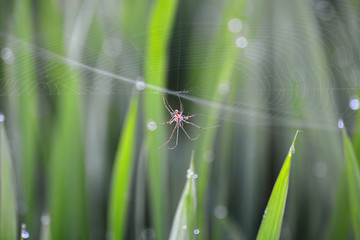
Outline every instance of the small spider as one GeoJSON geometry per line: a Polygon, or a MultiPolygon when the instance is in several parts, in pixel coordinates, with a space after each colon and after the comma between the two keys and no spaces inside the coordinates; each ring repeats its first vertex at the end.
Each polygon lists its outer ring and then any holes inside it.
{"type": "Polygon", "coordinates": [[[199,136],[192,138],[189,135],[185,130],[182,123],[186,123],[194,126],[200,129],[206,129],[218,127],[219,125],[208,127],[201,127],[191,122],[187,121],[190,118],[194,117],[196,115],[188,115],[190,116],[183,115],[183,111],[184,111],[182,102],[181,101],[180,96],[178,96],[180,105],[180,111],[176,109],[177,110],[173,110],[165,96],[163,96],[163,99],[164,105],[167,110],[170,114],[171,115],[171,119],[167,122],[156,124],[158,125],[171,124],[174,122],[176,123],[174,128],[168,140],[162,145],[155,150],[158,150],[168,144],[171,140],[174,134],[175,130],[177,130],[176,141],[175,146],[168,149],[173,149],[178,145],[178,141],[179,129],[180,127],[184,132],[189,140],[196,140],[199,136]]]}

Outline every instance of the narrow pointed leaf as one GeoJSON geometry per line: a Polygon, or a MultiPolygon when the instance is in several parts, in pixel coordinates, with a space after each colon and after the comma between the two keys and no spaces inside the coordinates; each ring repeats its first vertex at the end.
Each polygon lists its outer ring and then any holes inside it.
{"type": "Polygon", "coordinates": [[[340,178],[339,185],[337,188],[337,191],[335,195],[334,208],[333,206],[332,214],[327,234],[325,239],[329,240],[346,239],[350,231],[350,225],[351,227],[350,218],[350,212],[349,199],[347,185],[347,177],[344,171],[340,178]],[[341,219],[341,221],[338,220],[341,219]]]}
{"type": "Polygon", "coordinates": [[[109,208],[109,225],[108,230],[111,235],[111,239],[125,239],[126,221],[126,216],[128,205],[128,198],[130,190],[130,184],[135,148],[135,137],[138,109],[138,95],[135,95],[131,101],[127,117],[126,118],[118,148],[112,177],[112,184],[109,208]]]}
{"type": "MultiPolygon", "coordinates": [[[[13,169],[11,161],[8,141],[7,139],[3,122],[0,122],[0,239],[15,240],[16,238],[16,231],[17,227],[16,224],[17,220],[16,213],[16,206],[15,189],[14,176],[13,169]]],[[[0,116],[2,118],[4,116],[0,116]]]]}
{"type": "Polygon", "coordinates": [[[346,161],[346,171],[348,187],[348,193],[352,222],[355,239],[360,239],[360,181],[360,175],[359,168],[354,149],[350,140],[344,129],[343,131],[344,145],[344,149],[346,161]]]}
{"type": "Polygon", "coordinates": [[[190,167],[187,173],[187,180],[181,197],[179,202],[173,222],[170,234],[170,240],[182,240],[193,239],[194,232],[196,221],[195,223],[197,205],[196,198],[196,191],[195,180],[197,175],[195,175],[194,170],[193,161],[194,157],[194,153],[193,151],[190,163],[190,167]]]}
{"type": "Polygon", "coordinates": [[[10,124],[12,129],[16,129],[18,135],[13,132],[10,137],[17,141],[21,142],[21,147],[16,151],[17,157],[15,155],[14,159],[19,159],[21,176],[18,180],[23,187],[24,196],[21,196],[25,202],[27,211],[26,212],[23,221],[26,222],[28,231],[34,232],[38,223],[34,220],[37,216],[35,211],[39,196],[36,184],[38,157],[37,155],[38,147],[39,118],[36,73],[34,57],[32,48],[30,47],[33,40],[32,10],[30,1],[23,1],[19,0],[15,2],[11,31],[5,44],[14,52],[15,58],[14,63],[10,65],[6,65],[6,70],[7,94],[9,94],[9,116],[12,120],[10,124]],[[11,95],[13,83],[23,87],[21,91],[27,92],[25,94],[11,95]]]}
{"type": "MultiPolygon", "coordinates": [[[[152,2],[148,23],[147,40],[145,54],[145,63],[144,76],[147,84],[162,88],[166,88],[166,82],[168,58],[168,49],[173,23],[176,16],[177,4],[178,0],[158,0],[152,2]]],[[[151,221],[158,239],[164,239],[168,232],[169,227],[168,202],[168,194],[165,189],[168,189],[166,178],[167,170],[165,159],[165,151],[154,151],[166,141],[165,125],[153,131],[147,131],[146,136],[146,143],[148,150],[149,188],[150,186],[151,221]]],[[[144,115],[146,123],[152,120],[156,122],[160,122],[167,118],[163,104],[161,96],[154,94],[144,94],[144,115]]]]}
{"type": "Polygon", "coordinates": [[[258,234],[257,239],[265,239],[270,240],[274,239],[279,239],[280,235],[282,222],[285,208],[287,194],[288,188],[289,177],[291,162],[292,155],[294,154],[295,145],[295,141],[299,131],[297,131],[283,166],[277,179],[269,200],[267,207],[265,211],[261,225],[258,234]]]}

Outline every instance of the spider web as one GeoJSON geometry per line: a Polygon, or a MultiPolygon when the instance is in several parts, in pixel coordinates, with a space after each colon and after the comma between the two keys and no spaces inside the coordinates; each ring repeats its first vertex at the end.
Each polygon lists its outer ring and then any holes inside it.
{"type": "MultiPolygon", "coordinates": [[[[105,30],[102,34],[91,29],[91,19],[86,23],[75,25],[72,32],[67,29],[62,33],[67,37],[56,42],[44,43],[41,39],[43,32],[34,32],[33,41],[24,40],[7,31],[2,31],[0,35],[3,43],[1,47],[2,75],[0,92],[1,96],[16,96],[34,94],[49,96],[64,94],[63,89],[67,89],[66,94],[78,94],[88,98],[94,95],[114,95],[126,98],[136,88],[146,94],[156,94],[165,93],[180,96],[197,106],[199,117],[207,117],[207,112],[210,107],[219,108],[222,113],[218,119],[244,124],[250,124],[253,117],[260,119],[256,124],[284,125],[292,127],[306,127],[326,129],[335,129],[338,118],[351,119],[358,108],[357,93],[360,85],[359,50],[358,38],[360,34],[358,14],[341,4],[333,5],[327,1],[314,1],[309,9],[298,10],[295,6],[287,6],[285,11],[281,9],[275,9],[264,17],[262,23],[256,20],[266,12],[266,5],[256,1],[248,3],[245,20],[232,17],[225,25],[220,22],[222,11],[221,2],[210,2],[205,5],[198,4],[193,10],[189,11],[190,4],[186,2],[179,2],[178,14],[170,41],[168,66],[160,71],[168,73],[168,89],[144,83],[144,73],[153,69],[144,62],[147,36],[149,31],[144,25],[142,30],[125,32],[106,15],[113,3],[107,0],[104,4],[90,6],[92,15],[105,30]],[[225,46],[230,44],[238,45],[239,51],[234,53],[237,57],[231,64],[232,77],[216,87],[220,94],[215,96],[209,92],[218,83],[216,79],[198,77],[205,72],[224,67],[222,55],[225,46]],[[27,67],[15,62],[25,47],[30,48],[34,65],[36,82],[31,86],[25,85],[18,81],[7,81],[9,72],[27,67]],[[65,79],[67,72],[76,69],[80,72],[80,85],[62,84],[61,76],[54,77],[44,68],[45,63],[50,69],[62,70],[65,79]],[[233,36],[214,40],[214,35],[221,27],[234,32],[233,36]],[[65,56],[55,53],[65,43],[67,50],[65,56]],[[231,98],[226,95],[236,96],[231,98]]],[[[359,4],[353,3],[354,9],[359,8],[359,4]]],[[[162,31],[165,29],[153,29],[150,31],[162,31]]],[[[53,30],[61,33],[61,29],[53,30]]]]}
{"type": "MultiPolygon", "coordinates": [[[[209,1],[179,0],[174,26],[164,26],[158,29],[147,29],[148,21],[142,22],[133,28],[125,28],[136,23],[121,23],[118,18],[119,1],[106,0],[102,1],[67,1],[64,13],[64,25],[46,31],[33,28],[30,40],[13,33],[11,22],[24,16],[14,16],[9,10],[6,27],[0,31],[0,108],[5,100],[27,95],[37,94],[42,102],[49,102],[57,96],[67,94],[80,95],[86,108],[86,125],[92,131],[86,131],[87,162],[91,192],[102,193],[107,166],[104,160],[108,153],[107,119],[99,115],[110,115],[110,100],[125,113],[128,101],[135,91],[147,94],[168,95],[169,102],[174,109],[178,108],[177,94],[183,99],[185,115],[197,114],[194,124],[213,116],[211,109],[218,109],[216,117],[221,126],[224,122],[235,123],[232,139],[225,143],[232,146],[231,159],[236,159],[229,166],[230,170],[219,175],[220,182],[231,178],[235,188],[244,188],[240,195],[232,197],[233,201],[244,206],[234,208],[233,215],[250,216],[263,193],[259,193],[270,181],[264,169],[268,168],[278,173],[277,163],[282,164],[284,146],[288,144],[288,134],[276,127],[318,130],[332,133],[321,135],[323,142],[308,136],[305,161],[296,163],[309,166],[295,169],[307,171],[308,177],[301,177],[298,181],[311,187],[311,199],[323,199],[315,197],[334,186],[336,169],[339,164],[339,145],[328,145],[328,141],[336,144],[332,134],[336,133],[339,118],[351,124],[359,107],[360,69],[359,39],[360,35],[359,3],[354,1],[331,1],[317,0],[311,1],[261,0],[247,1],[246,10],[233,6],[234,14],[226,17],[226,21],[222,21],[224,1],[213,0],[209,1]],[[146,63],[147,40],[150,33],[168,31],[172,28],[168,52],[168,63],[154,75],[167,74],[167,88],[146,84],[145,73],[153,71],[154,64],[146,63]],[[13,75],[33,67],[30,77],[36,80],[30,85],[26,85],[13,75]],[[315,181],[311,182],[311,167],[315,178],[328,177],[331,184],[312,189],[315,181]],[[67,81],[68,73],[76,70],[80,84],[67,81]],[[267,139],[274,135],[287,140],[285,145],[280,142],[272,143],[267,139]],[[217,74],[227,68],[231,76],[219,80],[217,74]],[[43,36],[54,34],[64,38],[44,40],[43,36]],[[229,46],[234,46],[235,51],[224,57],[224,53],[229,46]],[[27,56],[32,61],[22,62],[17,60],[27,56]],[[269,134],[258,134],[258,127],[269,134]],[[216,37],[222,30],[230,33],[216,37]],[[277,159],[270,164],[269,158],[277,159]],[[251,131],[245,132],[250,125],[251,131]],[[249,185],[239,186],[244,182],[249,185]]],[[[184,164],[184,149],[177,147],[171,156],[174,169],[181,169],[178,164],[184,164]]],[[[210,163],[215,157],[214,152],[210,149],[201,157],[210,163]]],[[[173,171],[173,182],[184,178],[179,171],[173,171]]],[[[300,189],[294,199],[302,199],[304,190],[300,189]]],[[[164,122],[170,119],[156,118],[155,122],[164,122]]],[[[244,229],[248,229],[248,219],[244,219],[244,229]]],[[[149,19],[149,8],[143,19],[149,19]]],[[[220,165],[220,160],[213,163],[220,165]]]]}

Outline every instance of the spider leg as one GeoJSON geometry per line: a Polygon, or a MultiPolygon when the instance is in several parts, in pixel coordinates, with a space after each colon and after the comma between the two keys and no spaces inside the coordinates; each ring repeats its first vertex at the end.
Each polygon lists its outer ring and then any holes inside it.
{"type": "Polygon", "coordinates": [[[183,113],[184,109],[183,110],[183,105],[181,101],[180,96],[178,95],[180,106],[180,112],[183,113]]]}
{"type": "Polygon", "coordinates": [[[199,133],[197,137],[193,138],[191,138],[187,132],[185,130],[181,124],[180,126],[190,141],[191,140],[195,140],[199,137],[199,133]]]}
{"type": "Polygon", "coordinates": [[[172,118],[171,120],[167,122],[159,123],[156,124],[157,126],[167,124],[172,124],[173,120],[172,118]]]}
{"type": "Polygon", "coordinates": [[[194,114],[189,116],[183,116],[186,117],[188,119],[193,117],[197,115],[194,114]]]}
{"type": "Polygon", "coordinates": [[[172,132],[172,133],[167,141],[162,145],[155,150],[156,151],[168,144],[171,140],[176,129],[178,125],[176,124],[172,132]]]}
{"type": "Polygon", "coordinates": [[[167,149],[173,149],[178,145],[178,141],[179,129],[179,124],[176,124],[177,132],[176,139],[176,143],[174,147],[170,147],[167,149]]]}
{"type": "Polygon", "coordinates": [[[191,122],[185,121],[187,120],[181,120],[186,123],[194,126],[200,129],[206,129],[219,127],[220,125],[213,126],[209,127],[201,127],[191,122]]]}
{"type": "MultiPolygon", "coordinates": [[[[166,103],[167,101],[167,99],[165,103],[165,98],[163,94],[163,102],[165,107],[170,114],[172,114],[172,113],[166,103]]],[[[172,108],[171,110],[173,111],[172,108]]],[[[170,106],[170,108],[171,108],[171,107],[170,106]]]]}
{"type": "Polygon", "coordinates": [[[170,113],[171,115],[173,111],[174,113],[174,111],[168,102],[167,98],[163,95],[163,100],[166,107],[170,113]],[[166,100],[166,104],[165,102],[166,100]]]}

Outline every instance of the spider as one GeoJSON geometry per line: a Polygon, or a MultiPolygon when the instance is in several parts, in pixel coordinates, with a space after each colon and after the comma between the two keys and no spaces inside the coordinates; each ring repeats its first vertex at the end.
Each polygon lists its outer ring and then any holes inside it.
{"type": "Polygon", "coordinates": [[[169,149],[173,149],[178,145],[178,141],[179,129],[180,127],[182,129],[189,140],[196,140],[199,136],[192,138],[189,135],[185,130],[182,123],[186,123],[194,126],[200,129],[206,129],[218,127],[219,125],[208,127],[201,127],[187,120],[195,116],[195,114],[187,116],[183,114],[184,108],[183,110],[183,105],[181,101],[180,96],[178,96],[180,105],[180,111],[176,109],[174,111],[168,102],[167,98],[163,95],[163,102],[165,107],[170,114],[172,118],[168,121],[163,123],[156,124],[158,125],[171,124],[174,122],[176,123],[174,128],[168,140],[162,145],[155,150],[158,150],[167,145],[171,140],[175,132],[176,129],[177,131],[176,138],[176,142],[174,147],[170,147],[169,149]]]}

